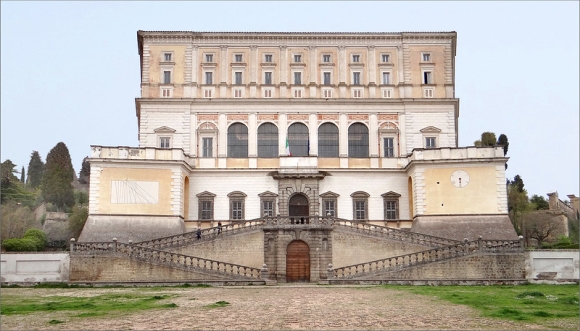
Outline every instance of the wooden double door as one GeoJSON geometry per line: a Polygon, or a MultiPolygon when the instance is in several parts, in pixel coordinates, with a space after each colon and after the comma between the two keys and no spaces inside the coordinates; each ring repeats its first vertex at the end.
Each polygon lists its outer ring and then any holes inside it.
{"type": "Polygon", "coordinates": [[[294,240],[287,246],[286,261],[286,282],[310,282],[310,250],[308,244],[301,240],[294,240]]]}

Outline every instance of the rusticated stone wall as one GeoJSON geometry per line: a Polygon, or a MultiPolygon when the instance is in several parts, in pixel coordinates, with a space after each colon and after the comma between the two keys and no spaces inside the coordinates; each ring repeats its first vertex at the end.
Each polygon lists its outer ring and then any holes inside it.
{"type": "Polygon", "coordinates": [[[332,233],[332,263],[334,268],[338,268],[355,264],[402,255],[424,250],[431,247],[396,240],[392,240],[348,231],[341,228],[336,228],[332,233]]]}
{"type": "Polygon", "coordinates": [[[212,274],[200,272],[191,272],[187,271],[130,259],[128,257],[107,255],[71,255],[70,260],[70,281],[105,282],[133,282],[137,281],[142,282],[146,281],[163,282],[168,282],[181,280],[186,281],[222,280],[228,278],[221,275],[212,274]]]}
{"type": "Polygon", "coordinates": [[[192,245],[182,247],[165,249],[169,251],[186,255],[198,257],[256,268],[261,268],[264,261],[264,232],[259,228],[258,230],[232,235],[225,235],[209,241],[201,241],[192,245]]]}
{"type": "Polygon", "coordinates": [[[425,264],[397,271],[385,272],[385,273],[362,277],[357,277],[356,280],[385,279],[428,280],[446,279],[470,280],[479,280],[483,279],[496,280],[508,279],[513,280],[523,280],[526,278],[525,269],[525,258],[524,251],[520,253],[492,254],[477,254],[460,257],[444,261],[425,264]]]}

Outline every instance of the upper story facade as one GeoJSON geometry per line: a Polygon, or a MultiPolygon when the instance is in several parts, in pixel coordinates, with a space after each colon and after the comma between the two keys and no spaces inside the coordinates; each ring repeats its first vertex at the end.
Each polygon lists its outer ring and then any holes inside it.
{"type": "Polygon", "coordinates": [[[456,32],[382,33],[277,33],[179,32],[138,31],[138,44],[141,63],[141,98],[255,98],[274,99],[278,98],[335,99],[381,99],[454,98],[456,39],[456,32]]]}

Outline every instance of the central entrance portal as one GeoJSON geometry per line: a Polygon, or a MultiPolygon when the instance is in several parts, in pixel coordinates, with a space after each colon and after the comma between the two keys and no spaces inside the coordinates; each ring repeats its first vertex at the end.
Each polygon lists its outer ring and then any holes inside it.
{"type": "Polygon", "coordinates": [[[289,201],[289,216],[305,216],[303,217],[309,216],[309,208],[308,199],[305,195],[301,194],[297,194],[293,196],[292,196],[289,201]]]}
{"type": "Polygon", "coordinates": [[[310,282],[310,256],[309,247],[307,243],[301,240],[294,240],[287,246],[286,263],[286,282],[310,282]]]}

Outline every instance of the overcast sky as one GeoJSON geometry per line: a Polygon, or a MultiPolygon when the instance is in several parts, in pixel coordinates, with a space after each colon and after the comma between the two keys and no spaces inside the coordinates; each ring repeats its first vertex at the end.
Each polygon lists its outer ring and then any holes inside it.
{"type": "Polygon", "coordinates": [[[28,165],[32,151],[37,149],[44,162],[49,151],[61,140],[68,146],[77,175],[84,157],[90,155],[90,145],[117,146],[138,146],[137,123],[134,98],[139,97],[140,89],[139,61],[136,30],[320,32],[367,32],[456,31],[458,35],[456,62],[456,96],[460,99],[459,146],[471,146],[484,130],[506,134],[510,142],[507,178],[521,175],[530,196],[557,191],[563,201],[569,193],[579,196],[579,2],[483,2],[393,2],[389,1],[351,2],[228,2],[224,1],[202,2],[57,2],[1,1],[1,160],[13,160],[19,170],[28,165]]]}

